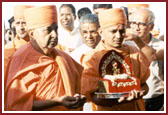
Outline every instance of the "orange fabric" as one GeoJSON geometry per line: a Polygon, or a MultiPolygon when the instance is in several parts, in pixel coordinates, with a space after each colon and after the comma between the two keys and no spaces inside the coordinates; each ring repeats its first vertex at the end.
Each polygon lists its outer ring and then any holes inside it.
{"type": "Polygon", "coordinates": [[[49,6],[45,6],[35,7],[25,10],[24,14],[27,26],[29,29],[33,29],[42,27],[47,26],[53,23],[54,22],[58,23],[57,22],[57,13],[56,6],[54,5],[47,5],[49,6]]]}
{"type": "Polygon", "coordinates": [[[157,38],[159,37],[160,31],[158,30],[152,30],[151,32],[154,37],[157,38]]]}
{"type": "Polygon", "coordinates": [[[14,19],[17,20],[21,19],[24,20],[24,11],[25,9],[33,7],[33,6],[19,5],[18,5],[14,7],[14,19]]]}
{"type": "Polygon", "coordinates": [[[97,110],[97,106],[92,102],[90,102],[90,103],[92,107],[92,111],[96,111],[97,110]]]}
{"type": "Polygon", "coordinates": [[[66,47],[58,43],[55,48],[59,49],[60,50],[65,51],[66,47]]]}
{"type": "Polygon", "coordinates": [[[24,40],[19,38],[20,37],[15,37],[17,38],[14,38],[11,42],[6,45],[5,44],[4,53],[4,73],[5,73],[7,65],[10,59],[16,51],[16,50],[22,46],[23,45],[27,44],[28,42],[24,40]]]}
{"type": "Polygon", "coordinates": [[[128,4],[127,6],[128,10],[132,9],[133,8],[137,9],[138,8],[144,8],[142,7],[147,8],[149,8],[149,4],[128,4]]]}
{"type": "Polygon", "coordinates": [[[23,45],[27,43],[29,43],[23,39],[20,39],[17,35],[12,41],[5,45],[5,49],[9,49],[13,48],[17,50],[19,48],[23,45]]]}
{"type": "MultiPolygon", "coordinates": [[[[76,93],[80,93],[80,78],[83,68],[78,64],[70,57],[65,53],[59,50],[55,50],[52,52],[54,59],[46,56],[38,52],[32,47],[30,43],[26,45],[25,45],[17,51],[10,62],[10,66],[8,66],[7,70],[8,74],[9,75],[5,76],[6,80],[5,87],[5,110],[21,110],[19,111],[28,110],[32,110],[33,100],[43,100],[52,99],[65,95],[73,96],[76,93]]],[[[69,110],[62,106],[61,106],[57,106],[46,110],[69,110]]]]}
{"type": "Polygon", "coordinates": [[[10,48],[12,49],[4,49],[4,74],[5,74],[7,66],[8,63],[11,58],[16,51],[14,48],[10,48]]]}
{"type": "MultiPolygon", "coordinates": [[[[102,41],[98,44],[98,46],[93,51],[86,54],[83,60],[82,64],[84,68],[84,70],[82,74],[81,85],[81,93],[87,96],[87,98],[90,102],[90,93],[96,91],[98,88],[98,80],[100,80],[100,77],[98,69],[100,60],[105,53],[110,50],[114,50],[120,53],[125,56],[128,56],[132,65],[133,69],[133,76],[139,78],[141,84],[145,83],[150,73],[149,68],[149,64],[150,64],[148,60],[144,55],[144,54],[139,51],[139,50],[132,46],[124,45],[125,46],[121,49],[111,48],[110,49],[106,47],[102,41]],[[90,85],[85,85],[88,84],[90,85]]],[[[139,110],[145,110],[144,103],[145,102],[141,99],[137,99],[139,100],[129,102],[127,103],[122,103],[118,105],[115,105],[111,107],[105,107],[96,105],[97,110],[114,110],[118,111],[139,110]]]]}
{"type": "Polygon", "coordinates": [[[106,28],[114,25],[121,24],[126,24],[127,22],[126,14],[125,13],[123,9],[119,8],[115,8],[111,9],[108,9],[103,11],[98,14],[99,20],[99,21],[101,28],[106,28]]]}

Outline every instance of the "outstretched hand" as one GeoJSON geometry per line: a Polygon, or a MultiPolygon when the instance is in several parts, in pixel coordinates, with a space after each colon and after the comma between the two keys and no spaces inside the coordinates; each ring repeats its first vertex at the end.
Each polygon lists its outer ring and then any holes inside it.
{"type": "Polygon", "coordinates": [[[83,106],[86,101],[86,98],[84,96],[80,96],[78,93],[78,95],[72,96],[65,96],[63,97],[61,102],[63,106],[67,107],[69,109],[76,109],[83,106]]]}
{"type": "Polygon", "coordinates": [[[86,97],[82,95],[76,94],[75,94],[74,98],[75,96],[78,101],[78,104],[77,102],[76,107],[82,107],[86,101],[86,97]]]}
{"type": "Polygon", "coordinates": [[[141,91],[133,90],[129,93],[129,96],[127,97],[122,97],[118,99],[119,104],[120,103],[124,101],[130,101],[134,99],[136,99],[143,96],[145,91],[146,90],[141,91]]]}

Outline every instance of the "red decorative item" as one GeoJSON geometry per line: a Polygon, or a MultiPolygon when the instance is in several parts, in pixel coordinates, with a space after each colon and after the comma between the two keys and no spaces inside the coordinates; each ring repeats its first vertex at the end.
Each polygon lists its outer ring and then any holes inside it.
{"type": "Polygon", "coordinates": [[[102,76],[101,80],[99,82],[99,93],[119,93],[130,92],[130,91],[135,89],[136,90],[140,90],[140,83],[139,79],[134,76],[133,77],[131,62],[130,64],[129,58],[130,57],[126,56],[125,57],[119,53],[113,50],[107,52],[102,58],[99,64],[99,72],[100,76],[102,76]]]}

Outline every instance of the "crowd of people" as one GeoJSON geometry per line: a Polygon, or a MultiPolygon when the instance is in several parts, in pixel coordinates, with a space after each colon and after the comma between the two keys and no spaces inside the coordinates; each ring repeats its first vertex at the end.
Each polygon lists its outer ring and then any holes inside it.
{"type": "Polygon", "coordinates": [[[11,29],[5,30],[6,37],[10,39],[8,43],[4,42],[4,110],[8,111],[89,111],[164,111],[164,35],[159,35],[159,30],[154,30],[155,15],[149,8],[150,4],[128,4],[127,7],[113,8],[113,4],[93,4],[93,11],[87,7],[83,7],[77,11],[73,4],[62,4],[58,9],[56,5],[35,6],[27,5],[16,5],[14,8],[14,16],[8,21],[11,29]],[[133,90],[130,92],[128,97],[121,97],[117,99],[102,99],[97,97],[98,85],[100,79],[101,79],[99,67],[100,62],[103,56],[112,50],[116,52],[128,59],[132,67],[132,73],[140,82],[141,90],[133,90]],[[75,20],[79,21],[79,25],[75,26],[75,20]]]}

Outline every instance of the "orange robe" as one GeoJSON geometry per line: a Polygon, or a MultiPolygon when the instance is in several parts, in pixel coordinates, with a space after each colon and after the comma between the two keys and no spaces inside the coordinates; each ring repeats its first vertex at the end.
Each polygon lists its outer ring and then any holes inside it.
{"type": "MultiPolygon", "coordinates": [[[[80,79],[83,69],[83,67],[76,62],[68,55],[60,50],[53,49],[52,54],[53,57],[49,57],[42,54],[38,52],[34,49],[30,43],[27,44],[18,49],[12,58],[9,63],[10,65],[7,66],[7,70],[5,85],[5,94],[4,92],[5,100],[4,99],[5,106],[5,110],[16,110],[23,111],[32,110],[33,102],[33,100],[47,100],[56,98],[62,96],[67,95],[72,96],[77,93],[80,93],[80,79]]],[[[68,110],[68,109],[62,106],[58,106],[51,108],[47,110],[68,110]]]]}
{"type": "MultiPolygon", "coordinates": [[[[5,45],[4,52],[4,73],[6,71],[6,67],[8,63],[8,62],[13,55],[16,51],[18,49],[23,45],[27,44],[28,42],[24,40],[19,38],[20,37],[16,37],[16,38],[12,40],[9,44],[5,45]]],[[[59,44],[56,46],[56,48],[61,50],[64,51],[65,50],[64,46],[63,46],[59,44]]]]}
{"type": "MultiPolygon", "coordinates": [[[[90,93],[96,91],[98,88],[98,81],[100,78],[98,69],[99,65],[99,63],[102,57],[107,51],[112,50],[107,48],[102,41],[101,41],[96,48],[87,54],[85,56],[83,60],[82,65],[84,66],[84,70],[82,74],[81,85],[81,93],[86,96],[89,101],[91,101],[90,93]],[[89,85],[86,85],[87,84],[89,85]]],[[[148,59],[144,56],[144,54],[139,51],[139,50],[132,46],[124,45],[125,46],[121,49],[112,48],[114,50],[124,55],[124,56],[128,56],[132,65],[133,71],[133,75],[138,78],[140,79],[141,84],[145,83],[150,73],[149,67],[149,63],[148,59]]],[[[118,104],[119,105],[112,105],[112,107],[99,106],[94,104],[93,108],[98,111],[126,111],[145,110],[144,102],[143,99],[137,99],[139,100],[134,100],[130,102],[118,104]]]]}
{"type": "Polygon", "coordinates": [[[65,51],[66,47],[58,43],[55,48],[59,49],[60,50],[65,51]]]}
{"type": "Polygon", "coordinates": [[[8,63],[10,59],[16,51],[16,50],[22,46],[23,45],[27,44],[28,42],[24,40],[19,38],[20,37],[15,37],[13,40],[6,45],[5,44],[4,53],[4,71],[5,73],[6,69],[8,63]]]}

